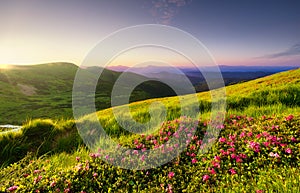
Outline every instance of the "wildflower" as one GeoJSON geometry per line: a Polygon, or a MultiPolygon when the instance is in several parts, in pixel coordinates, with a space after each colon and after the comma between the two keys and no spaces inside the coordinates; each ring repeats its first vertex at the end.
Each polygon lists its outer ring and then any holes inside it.
{"type": "Polygon", "coordinates": [[[202,179],[204,182],[210,179],[210,176],[206,174],[206,175],[203,176],[202,179]]]}
{"type": "Polygon", "coordinates": [[[138,150],[133,150],[133,154],[137,155],[138,154],[138,150]]]}
{"type": "Polygon", "coordinates": [[[197,154],[194,153],[190,154],[190,157],[195,157],[196,155],[197,154]]]}
{"type": "Polygon", "coordinates": [[[239,157],[237,155],[236,160],[237,161],[235,162],[240,163],[244,161],[239,157]]]}
{"type": "Polygon", "coordinates": [[[66,193],[70,192],[70,189],[68,188],[64,190],[64,193],[66,193]]]}
{"type": "Polygon", "coordinates": [[[294,142],[296,142],[296,138],[295,137],[291,137],[291,141],[294,142]]]}
{"type": "Polygon", "coordinates": [[[169,172],[168,176],[171,180],[174,176],[176,174],[173,172],[169,172]]]}
{"type": "Polygon", "coordinates": [[[235,153],[231,154],[231,158],[234,159],[236,159],[238,157],[234,154],[235,153]]]}
{"type": "Polygon", "coordinates": [[[34,172],[32,173],[36,174],[41,172],[41,170],[34,170],[34,172]]]}
{"type": "Polygon", "coordinates": [[[269,154],[272,158],[273,157],[279,158],[280,157],[278,153],[269,152],[271,153],[269,154]]]}
{"type": "Polygon", "coordinates": [[[243,132],[240,134],[240,138],[244,138],[246,136],[245,132],[243,132]]]}
{"type": "Polygon", "coordinates": [[[221,137],[220,139],[219,137],[219,142],[221,143],[225,143],[226,142],[226,138],[221,137]]]}
{"type": "Polygon", "coordinates": [[[256,193],[263,193],[265,191],[261,190],[256,190],[256,193]]]}
{"type": "Polygon", "coordinates": [[[229,139],[232,141],[235,141],[236,137],[236,135],[229,135],[229,139]]]}
{"type": "Polygon", "coordinates": [[[191,147],[190,145],[190,150],[195,150],[196,148],[196,146],[192,145],[191,147]]]}
{"type": "Polygon", "coordinates": [[[198,162],[196,158],[193,158],[192,160],[192,164],[194,164],[198,162]]]}
{"type": "Polygon", "coordinates": [[[263,142],[263,144],[266,148],[267,147],[270,145],[270,142],[263,142]]]}
{"type": "Polygon", "coordinates": [[[286,121],[289,121],[293,119],[295,117],[292,115],[290,115],[286,117],[286,121]]]}
{"type": "Polygon", "coordinates": [[[54,187],[56,184],[55,180],[54,182],[53,180],[50,184],[50,187],[54,187]]]}
{"type": "Polygon", "coordinates": [[[9,187],[7,190],[11,192],[17,190],[18,188],[18,186],[11,186],[13,187],[9,187]]]}
{"type": "Polygon", "coordinates": [[[42,178],[42,176],[39,176],[34,179],[34,184],[38,183],[42,178]]]}
{"type": "Polygon", "coordinates": [[[217,161],[221,161],[221,160],[220,156],[214,156],[214,159],[217,161]]]}
{"type": "Polygon", "coordinates": [[[97,177],[98,175],[99,174],[95,173],[94,172],[93,177],[97,177]]]}
{"type": "Polygon", "coordinates": [[[237,172],[232,168],[230,169],[229,170],[232,176],[233,175],[237,174],[237,172]]]}
{"type": "Polygon", "coordinates": [[[80,157],[76,157],[76,161],[80,161],[80,157]]]}
{"type": "Polygon", "coordinates": [[[256,137],[258,139],[263,135],[261,134],[257,134],[256,137]]]}
{"type": "Polygon", "coordinates": [[[250,132],[246,135],[249,137],[250,137],[254,134],[251,132],[250,132]]]}
{"type": "Polygon", "coordinates": [[[213,167],[220,168],[220,163],[213,160],[211,163],[212,163],[213,167]]]}
{"type": "Polygon", "coordinates": [[[285,151],[286,153],[291,154],[292,152],[293,151],[289,148],[288,147],[285,151]]]}
{"type": "Polygon", "coordinates": [[[173,193],[172,189],[172,185],[170,184],[168,184],[168,188],[167,189],[168,193],[173,193]]]}
{"type": "Polygon", "coordinates": [[[210,173],[213,175],[217,173],[216,172],[214,168],[210,168],[212,169],[209,168],[210,173]]]}
{"type": "Polygon", "coordinates": [[[142,161],[144,161],[146,156],[144,155],[142,155],[140,159],[142,161]]]}

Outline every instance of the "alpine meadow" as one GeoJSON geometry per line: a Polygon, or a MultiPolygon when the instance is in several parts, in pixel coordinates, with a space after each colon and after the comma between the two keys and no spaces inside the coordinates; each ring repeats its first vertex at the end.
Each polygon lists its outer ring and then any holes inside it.
{"type": "Polygon", "coordinates": [[[35,1],[1,0],[0,5],[0,187],[0,193],[177,193],[219,192],[264,193],[273,192],[300,193],[300,1],[294,0],[254,0],[250,1],[228,0],[224,1],[182,0],[101,0],[69,1],[65,0],[35,1]]]}

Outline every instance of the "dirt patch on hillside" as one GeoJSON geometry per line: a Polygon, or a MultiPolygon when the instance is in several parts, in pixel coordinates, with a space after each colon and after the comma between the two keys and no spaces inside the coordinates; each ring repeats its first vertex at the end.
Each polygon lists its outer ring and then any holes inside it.
{"type": "Polygon", "coordinates": [[[20,90],[24,95],[31,96],[37,94],[36,91],[37,89],[34,87],[29,85],[19,84],[18,85],[18,86],[20,90]]]}

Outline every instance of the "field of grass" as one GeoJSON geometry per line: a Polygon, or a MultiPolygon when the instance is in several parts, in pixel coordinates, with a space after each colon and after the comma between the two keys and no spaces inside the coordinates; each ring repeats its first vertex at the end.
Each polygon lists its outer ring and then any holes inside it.
{"type": "MultiPolygon", "coordinates": [[[[200,120],[196,132],[191,138],[186,149],[171,162],[154,169],[142,170],[125,170],[107,163],[115,161],[108,158],[106,153],[92,154],[87,150],[78,134],[73,120],[29,120],[19,132],[0,135],[0,146],[4,148],[0,152],[0,163],[2,167],[0,174],[0,190],[10,192],[30,192],[34,191],[49,192],[176,192],[300,192],[299,182],[300,136],[299,130],[300,122],[299,116],[300,96],[300,69],[298,69],[247,82],[226,87],[227,97],[227,111],[226,120],[220,131],[220,135],[210,151],[204,155],[200,153],[202,138],[209,124],[211,101],[209,92],[198,93],[198,97],[201,111],[200,120]],[[106,163],[99,158],[107,159],[106,163]]],[[[122,145],[136,149],[146,148],[151,149],[161,147],[163,143],[176,136],[175,131],[183,120],[180,116],[178,97],[167,97],[169,98],[151,99],[130,104],[131,114],[138,122],[147,122],[149,118],[148,106],[153,102],[161,102],[166,105],[167,115],[165,122],[158,131],[151,135],[142,135],[132,134],[120,127],[117,123],[112,113],[112,109],[101,110],[97,114],[101,123],[112,138],[122,145]]],[[[193,129],[186,126],[183,135],[187,135],[193,129]]],[[[93,125],[92,121],[86,116],[81,120],[93,125]]],[[[176,148],[164,147],[162,154],[176,148]]],[[[143,162],[144,158],[139,157],[133,152],[129,152],[143,162]]],[[[110,158],[114,156],[114,152],[109,152],[110,158]]],[[[189,100],[190,95],[186,95],[184,99],[189,100]]]]}

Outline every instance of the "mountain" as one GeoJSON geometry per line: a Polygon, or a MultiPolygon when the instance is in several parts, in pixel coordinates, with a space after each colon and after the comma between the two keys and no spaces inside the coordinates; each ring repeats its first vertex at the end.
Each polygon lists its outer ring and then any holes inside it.
{"type": "MultiPolygon", "coordinates": [[[[235,84],[240,82],[244,82],[267,76],[272,74],[298,68],[294,66],[228,66],[220,65],[219,68],[220,72],[217,72],[215,67],[203,67],[202,72],[198,69],[194,67],[185,67],[171,68],[168,66],[161,66],[149,65],[144,67],[134,67],[130,68],[125,66],[112,66],[107,68],[121,72],[132,72],[138,74],[161,81],[166,82],[172,82],[176,85],[182,90],[189,90],[179,86],[188,78],[194,86],[197,92],[205,91],[209,90],[207,84],[203,74],[204,72],[206,77],[211,78],[217,77],[221,72],[225,85],[230,85],[235,84]]],[[[188,94],[188,91],[185,93],[188,94]]]]}

